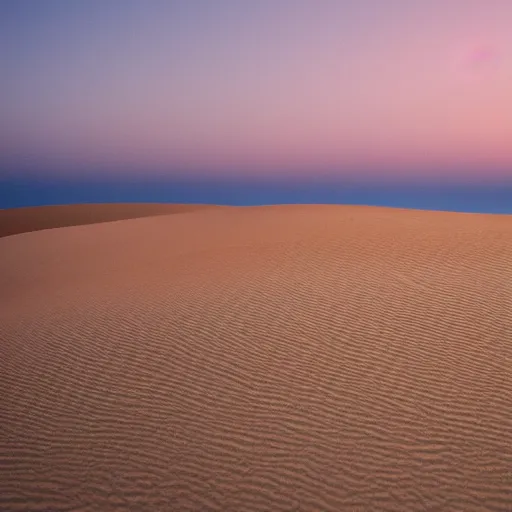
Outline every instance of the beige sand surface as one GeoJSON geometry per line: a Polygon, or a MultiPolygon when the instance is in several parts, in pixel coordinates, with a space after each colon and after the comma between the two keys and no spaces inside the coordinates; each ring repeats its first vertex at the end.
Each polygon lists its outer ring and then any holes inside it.
{"type": "Polygon", "coordinates": [[[27,207],[7,209],[0,209],[0,237],[26,232],[59,227],[90,224],[150,216],[175,213],[182,213],[205,208],[212,208],[212,205],[141,203],[137,204],[125,203],[114,203],[110,204],[95,204],[55,205],[39,207],[27,207]]]}
{"type": "Polygon", "coordinates": [[[11,511],[344,511],[512,511],[512,216],[461,214],[343,206],[278,206],[272,207],[213,209],[18,234],[0,239],[0,509],[11,511]]]}

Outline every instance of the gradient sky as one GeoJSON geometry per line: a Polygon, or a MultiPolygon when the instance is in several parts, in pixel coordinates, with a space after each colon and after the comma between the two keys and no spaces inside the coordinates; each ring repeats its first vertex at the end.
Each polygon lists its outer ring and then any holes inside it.
{"type": "Polygon", "coordinates": [[[0,171],[5,177],[30,172],[70,176],[104,173],[126,175],[193,177],[265,176],[302,178],[324,175],[362,180],[395,180],[500,181],[512,179],[512,0],[4,0],[0,0],[0,61],[2,76],[0,95],[0,171]]]}

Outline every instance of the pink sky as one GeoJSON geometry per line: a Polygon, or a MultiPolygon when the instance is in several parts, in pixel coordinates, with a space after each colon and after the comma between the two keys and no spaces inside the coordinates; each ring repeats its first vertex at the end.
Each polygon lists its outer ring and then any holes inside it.
{"type": "Polygon", "coordinates": [[[4,173],[28,165],[70,173],[106,167],[121,172],[175,173],[224,172],[239,174],[313,174],[322,168],[341,175],[353,173],[373,177],[472,176],[479,173],[492,178],[512,178],[512,2],[508,0],[307,0],[134,1],[92,0],[83,2],[14,0],[2,3],[0,10],[0,58],[8,84],[0,95],[0,156],[4,173]]]}

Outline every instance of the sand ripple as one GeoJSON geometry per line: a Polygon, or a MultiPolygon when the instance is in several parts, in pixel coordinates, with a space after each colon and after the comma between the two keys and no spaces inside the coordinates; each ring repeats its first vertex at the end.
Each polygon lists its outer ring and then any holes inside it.
{"type": "Polygon", "coordinates": [[[512,510],[512,216],[437,213],[361,207],[294,206],[215,209],[20,234],[0,240],[0,510],[14,511],[165,511],[300,511],[508,511],[512,510]]]}

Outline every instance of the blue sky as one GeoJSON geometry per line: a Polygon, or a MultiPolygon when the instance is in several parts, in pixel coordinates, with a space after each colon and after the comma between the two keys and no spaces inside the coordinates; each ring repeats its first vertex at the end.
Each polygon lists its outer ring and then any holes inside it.
{"type": "Polygon", "coordinates": [[[512,183],[497,185],[476,184],[472,185],[430,183],[421,185],[415,184],[365,184],[323,180],[317,181],[308,180],[291,182],[287,179],[280,182],[240,180],[197,180],[103,179],[90,180],[33,178],[0,180],[0,208],[56,204],[112,202],[162,202],[249,205],[296,203],[362,204],[369,205],[451,211],[512,214],[512,183]]]}

